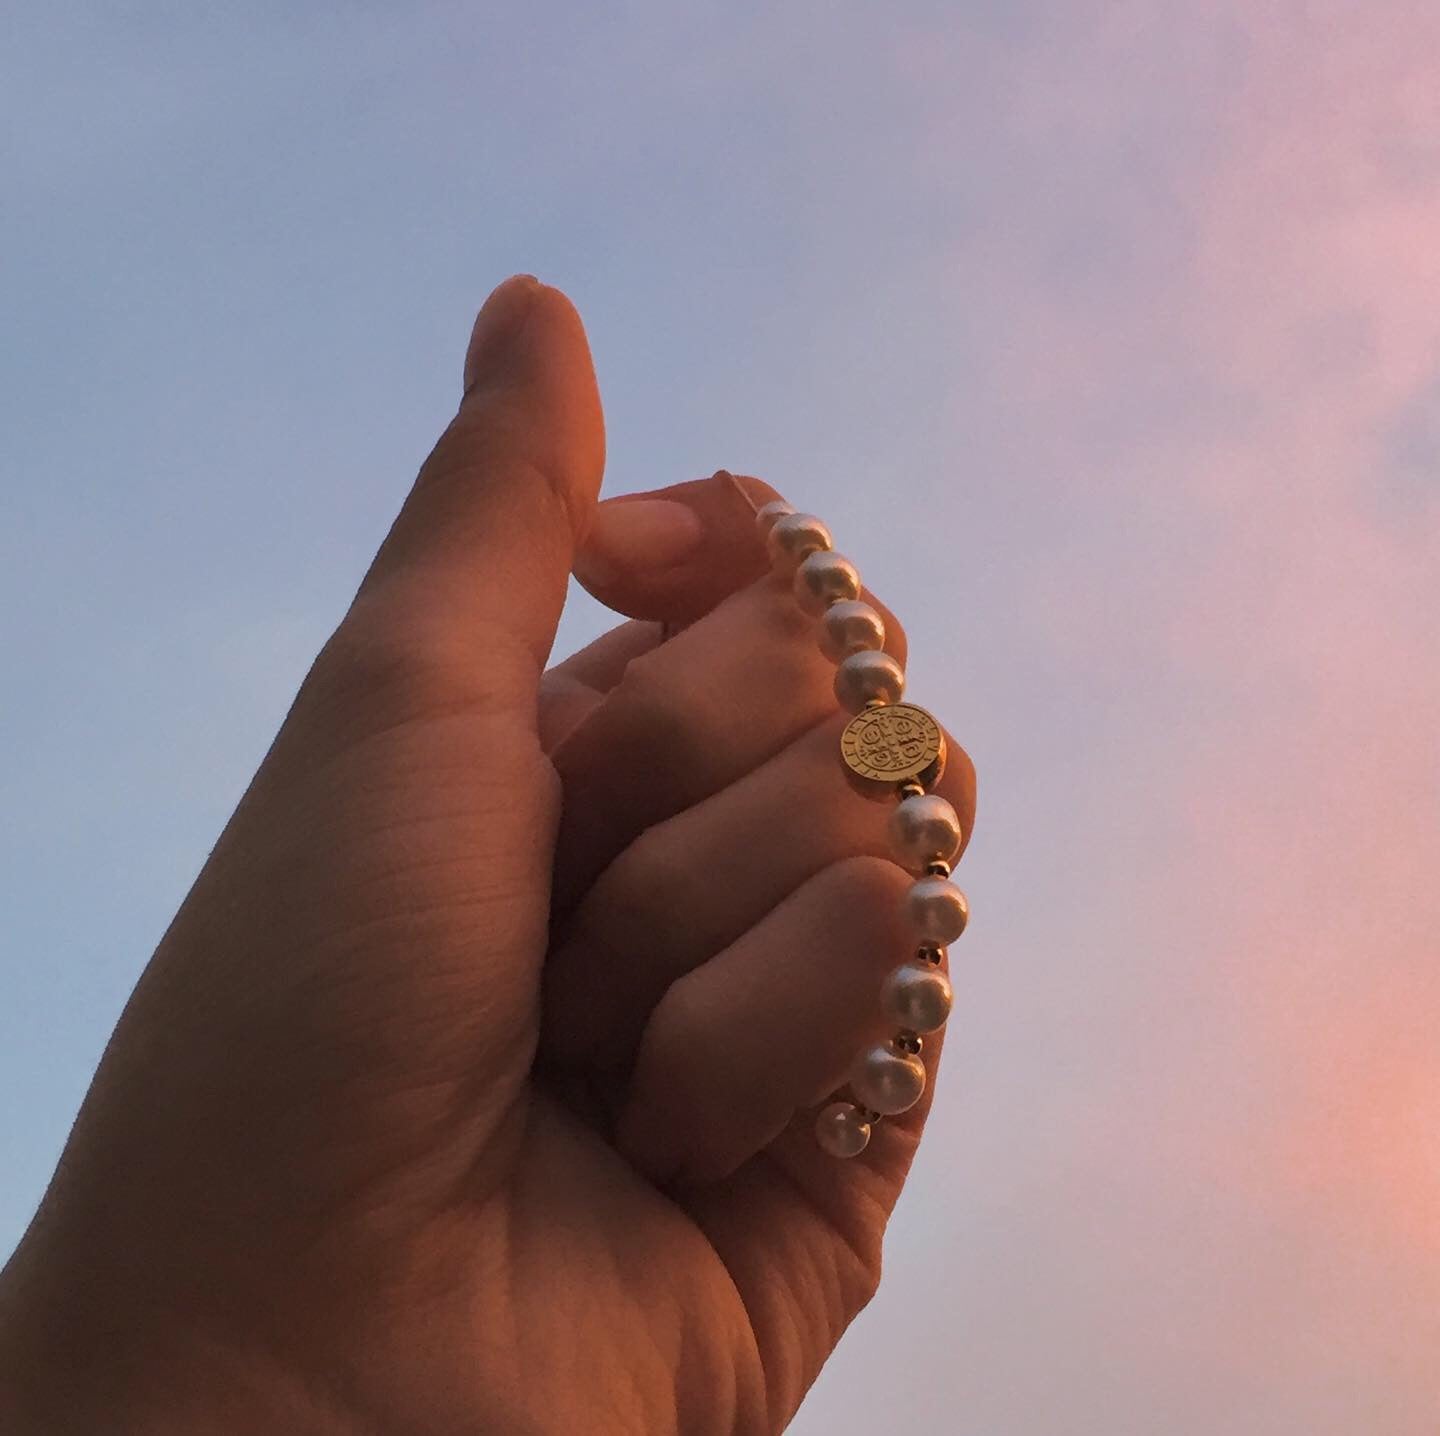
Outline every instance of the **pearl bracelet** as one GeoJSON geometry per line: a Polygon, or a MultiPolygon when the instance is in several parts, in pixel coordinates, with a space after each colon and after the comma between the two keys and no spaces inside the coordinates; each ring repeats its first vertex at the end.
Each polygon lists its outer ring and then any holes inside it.
{"type": "Polygon", "coordinates": [[[946,756],[944,736],[937,721],[923,709],[901,701],[905,678],[900,664],[882,649],[886,633],[880,613],[860,600],[861,584],[856,566],[834,550],[830,532],[822,521],[777,499],[757,509],[757,523],[777,573],[793,575],[794,593],[803,611],[818,618],[820,649],[837,664],[833,691],[842,708],[855,716],[841,734],[841,754],[849,780],[870,797],[899,799],[889,821],[889,843],[900,864],[919,875],[904,898],[904,915],[918,942],[914,954],[886,976],[880,995],[885,1016],[897,1026],[893,1037],[860,1053],[849,1076],[851,1099],[834,1100],[818,1114],[814,1135],[821,1148],[838,1157],[853,1157],[864,1150],[879,1118],[908,1111],[923,1095],[927,1074],[920,1057],[924,1035],[940,1030],[949,1016],[953,991],[942,967],[946,946],[962,934],[968,919],[968,901],[949,876],[964,835],[953,805],[929,791],[942,775],[946,756]]]}

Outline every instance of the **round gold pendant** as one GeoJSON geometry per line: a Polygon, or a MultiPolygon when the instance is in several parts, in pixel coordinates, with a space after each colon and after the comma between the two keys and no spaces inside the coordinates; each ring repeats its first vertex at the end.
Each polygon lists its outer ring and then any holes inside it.
{"type": "Polygon", "coordinates": [[[916,780],[929,790],[943,772],[946,757],[944,736],[937,721],[925,710],[908,702],[871,707],[861,712],[842,730],[840,751],[851,776],[872,796],[882,796],[906,780],[916,780]]]}

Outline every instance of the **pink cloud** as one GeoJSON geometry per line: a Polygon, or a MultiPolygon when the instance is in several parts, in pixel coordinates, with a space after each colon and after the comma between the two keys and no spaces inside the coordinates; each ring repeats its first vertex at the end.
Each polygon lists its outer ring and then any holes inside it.
{"type": "MultiPolygon", "coordinates": [[[[1164,971],[1143,1010],[1133,992],[1137,965],[1116,955],[1117,1009],[1154,1024],[1146,1089],[1114,1093],[1116,1125],[1085,1128],[1097,1191],[1117,1168],[1206,1231],[1238,1207],[1252,1243],[1271,1231],[1276,1247],[1237,1245],[1213,1254],[1233,1309],[1198,1305],[1187,1333],[1210,1367],[1258,1385],[1289,1364],[1296,1383],[1340,1370],[1390,1392],[1404,1420],[1440,1417],[1440,1397],[1418,1353],[1440,1349],[1440,471],[1409,493],[1402,518],[1389,507],[1395,429],[1419,406],[1440,405],[1440,8],[1325,4],[1210,7],[1192,18],[1173,6],[1116,6],[1091,34],[1070,31],[1015,84],[1019,113],[1002,123],[1028,140],[1108,153],[1153,120],[1159,127],[1134,163],[1159,165],[1158,198],[1139,180],[1107,239],[1125,262],[1036,282],[1040,258],[1063,240],[1071,202],[1036,201],[1029,224],[985,231],[955,258],[953,276],[996,275],[991,323],[1003,337],[986,400],[1001,408],[1038,484],[1114,524],[1047,547],[1027,579],[1027,616],[1062,672],[1113,685],[1116,704],[1172,723],[1170,760],[1156,786],[1123,800],[1180,815],[1180,844],[1141,853],[1127,874],[1097,870],[1133,908],[1098,916],[1125,942],[1146,934],[1164,971]],[[1202,138],[1166,150],[1167,84],[1192,121],[1184,48],[1224,33],[1235,62],[1202,138]],[[1313,1282],[1313,1302],[1296,1322],[1293,1302],[1313,1282]],[[1198,697],[1188,716],[1165,687],[1198,697]]],[[[1151,1249],[1152,1275],[1183,1259],[1151,1249]]]]}

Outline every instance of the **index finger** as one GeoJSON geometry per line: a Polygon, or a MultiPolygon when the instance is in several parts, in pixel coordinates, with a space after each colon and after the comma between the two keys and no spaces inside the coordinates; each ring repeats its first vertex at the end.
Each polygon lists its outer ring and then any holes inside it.
{"type": "Polygon", "coordinates": [[[620,679],[630,663],[767,571],[764,546],[756,541],[754,515],[761,505],[779,496],[769,484],[752,476],[737,476],[722,468],[706,479],[682,482],[654,491],[607,499],[597,510],[613,510],[633,502],[662,500],[682,504],[698,517],[703,537],[699,549],[680,563],[660,568],[629,562],[605,543],[606,524],[593,522],[576,555],[575,576],[585,589],[609,608],[631,617],[546,671],[540,685],[538,722],[544,748],[549,752],[579,724],[620,679]]]}
{"type": "Polygon", "coordinates": [[[761,479],[720,469],[708,478],[682,482],[658,490],[612,498],[600,504],[575,557],[574,575],[584,588],[609,608],[632,618],[682,626],[706,614],[730,594],[763,576],[770,569],[764,545],[756,540],[755,513],[764,504],[781,496],[761,479]],[[700,521],[703,538],[698,549],[678,563],[659,568],[626,562],[627,554],[610,550],[604,515],[620,513],[628,503],[658,500],[681,504],[690,509],[700,521]]]}

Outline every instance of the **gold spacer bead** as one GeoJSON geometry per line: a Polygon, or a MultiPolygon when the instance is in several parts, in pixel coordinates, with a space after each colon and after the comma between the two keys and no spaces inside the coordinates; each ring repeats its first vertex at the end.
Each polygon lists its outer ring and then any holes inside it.
{"type": "Polygon", "coordinates": [[[926,791],[925,786],[915,779],[908,779],[897,786],[897,795],[901,800],[914,796],[923,796],[926,791]]]}
{"type": "Polygon", "coordinates": [[[943,960],[946,950],[942,947],[923,945],[917,949],[917,959],[938,966],[943,960]]]}
{"type": "Polygon", "coordinates": [[[926,875],[947,878],[951,876],[952,869],[949,863],[938,859],[932,861],[926,865],[925,870],[926,875]]]}
{"type": "Polygon", "coordinates": [[[856,1104],[858,1110],[864,1121],[873,1127],[881,1121],[883,1114],[865,1107],[861,1104],[856,1104]]]}
{"type": "Polygon", "coordinates": [[[919,1034],[908,1030],[901,1030],[893,1039],[893,1045],[898,1049],[911,1055],[919,1055],[923,1049],[923,1040],[919,1034]]]}

